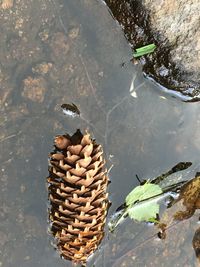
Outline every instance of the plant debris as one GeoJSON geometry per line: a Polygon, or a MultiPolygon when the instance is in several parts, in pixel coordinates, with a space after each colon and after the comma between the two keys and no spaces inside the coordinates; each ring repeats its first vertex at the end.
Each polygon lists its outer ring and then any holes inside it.
{"type": "Polygon", "coordinates": [[[65,115],[74,117],[79,116],[80,116],[80,112],[77,106],[73,103],[69,104],[62,104],[61,106],[62,110],[65,115]]]}
{"type": "Polygon", "coordinates": [[[145,46],[135,49],[137,50],[133,53],[133,56],[134,58],[143,56],[144,55],[148,54],[153,53],[156,47],[156,45],[154,44],[150,44],[145,46]]]}
{"type": "MultiPolygon", "coordinates": [[[[169,207],[171,207],[177,203],[181,201],[185,210],[177,210],[173,216],[173,220],[171,221],[175,220],[179,221],[187,219],[191,217],[195,213],[196,209],[200,209],[200,175],[198,172],[195,177],[196,178],[194,178],[183,185],[180,190],[179,197],[171,202],[169,207]]],[[[162,232],[166,231],[165,230],[162,226],[162,232]]],[[[161,225],[163,225],[162,218],[161,219],[161,225]]],[[[167,223],[166,226],[167,228],[167,223]]]]}

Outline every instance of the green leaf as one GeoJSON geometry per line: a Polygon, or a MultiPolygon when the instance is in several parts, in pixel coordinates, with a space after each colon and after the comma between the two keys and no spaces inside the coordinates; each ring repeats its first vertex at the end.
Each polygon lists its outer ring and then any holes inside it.
{"type": "Polygon", "coordinates": [[[149,203],[148,201],[139,203],[139,204],[134,205],[127,210],[128,214],[130,218],[142,222],[140,221],[144,221],[148,222],[153,220],[151,219],[155,219],[159,213],[159,206],[157,203],[156,204],[154,199],[154,203],[149,203]]]}
{"type": "Polygon", "coordinates": [[[154,50],[156,47],[156,45],[154,44],[150,44],[145,46],[135,49],[137,50],[135,51],[139,53],[140,52],[145,52],[150,50],[154,50]]]}
{"type": "MultiPolygon", "coordinates": [[[[109,228],[109,229],[112,233],[120,223],[121,224],[128,215],[131,219],[133,219],[138,221],[142,221],[151,222],[157,223],[157,214],[159,214],[159,206],[157,203],[159,200],[166,197],[166,193],[164,194],[160,194],[160,193],[157,195],[153,195],[153,197],[152,198],[148,198],[140,201],[135,204],[129,205],[116,212],[112,215],[111,219],[108,224],[109,228]]],[[[141,188],[138,185],[131,193],[134,191],[139,191],[138,187],[141,188]]],[[[147,188],[146,185],[145,188],[147,188]]],[[[160,192],[160,191],[161,190],[157,191],[160,192]]]]}
{"type": "Polygon", "coordinates": [[[153,218],[156,218],[159,213],[159,205],[157,204],[155,199],[150,199],[152,198],[159,195],[163,193],[163,192],[159,185],[152,184],[148,181],[143,185],[138,186],[131,191],[127,196],[125,202],[127,206],[127,212],[130,218],[139,221],[148,221],[153,218]]]}
{"type": "Polygon", "coordinates": [[[161,194],[162,194],[162,190],[160,186],[155,184],[153,184],[147,181],[144,185],[141,185],[134,188],[127,196],[125,200],[126,205],[129,206],[134,204],[139,201],[148,199],[153,197],[154,196],[161,194]]]}
{"type": "Polygon", "coordinates": [[[144,55],[149,54],[153,52],[154,52],[154,51],[156,47],[156,45],[154,44],[150,44],[145,46],[144,46],[136,49],[136,52],[133,53],[133,57],[139,57],[144,55]]]}
{"type": "Polygon", "coordinates": [[[177,192],[177,189],[180,189],[187,181],[179,181],[176,183],[166,185],[168,186],[163,186],[160,184],[165,178],[174,173],[180,171],[184,170],[191,166],[191,162],[180,162],[167,172],[157,177],[152,180],[148,180],[145,184],[135,187],[127,196],[124,204],[119,207],[116,212],[112,215],[110,220],[108,224],[110,232],[113,232],[118,225],[124,221],[127,216],[135,220],[140,221],[152,222],[157,224],[160,222],[157,218],[157,214],[159,214],[159,204],[161,200],[165,199],[173,192],[177,192]]]}

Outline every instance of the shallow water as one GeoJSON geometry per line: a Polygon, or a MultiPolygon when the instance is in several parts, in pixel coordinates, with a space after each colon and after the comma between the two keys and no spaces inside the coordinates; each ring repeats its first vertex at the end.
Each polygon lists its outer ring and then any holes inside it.
{"type": "MultiPolygon", "coordinates": [[[[109,165],[114,165],[110,174],[111,183],[109,189],[112,205],[109,211],[109,216],[122,203],[126,195],[137,183],[135,173],[141,178],[152,178],[166,171],[180,161],[193,161],[192,167],[185,172],[184,177],[191,179],[200,168],[199,160],[200,140],[199,136],[200,124],[200,108],[198,104],[185,103],[168,95],[164,95],[155,84],[143,77],[140,67],[130,64],[131,50],[119,25],[114,21],[105,5],[100,1],[78,0],[54,1],[16,1],[12,10],[1,10],[0,54],[1,104],[1,128],[0,145],[1,153],[0,238],[0,266],[10,267],[21,266],[71,266],[70,262],[60,259],[58,255],[51,244],[52,238],[48,235],[46,178],[48,174],[48,155],[53,148],[53,136],[67,132],[72,133],[78,128],[90,130],[98,142],[103,144],[109,165]],[[64,117],[60,108],[60,104],[74,102],[81,111],[82,119],[64,117]],[[134,95],[130,94],[131,82],[134,95]]],[[[151,237],[158,229],[126,220],[112,236],[107,230],[102,245],[92,258],[88,265],[106,266],[144,266],[148,263],[158,266],[176,266],[181,265],[194,266],[196,261],[191,243],[194,232],[197,227],[198,214],[191,219],[173,228],[167,241],[163,242],[151,237]],[[180,245],[175,244],[174,232],[181,237],[180,245]],[[187,250],[187,257],[182,257],[183,252],[187,250]],[[152,257],[152,250],[156,252],[156,257],[152,257]]]]}

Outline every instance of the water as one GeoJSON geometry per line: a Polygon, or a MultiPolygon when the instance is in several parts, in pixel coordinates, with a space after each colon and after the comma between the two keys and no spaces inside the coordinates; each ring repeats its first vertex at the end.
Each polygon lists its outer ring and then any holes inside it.
{"type": "MultiPolygon", "coordinates": [[[[67,132],[72,133],[78,128],[88,128],[99,143],[103,144],[109,166],[114,165],[110,174],[111,183],[109,189],[112,205],[109,211],[109,216],[122,203],[126,195],[137,183],[135,173],[141,178],[152,178],[166,171],[180,161],[193,161],[193,166],[184,174],[189,180],[200,169],[199,162],[200,141],[199,136],[200,122],[199,118],[200,110],[198,103],[188,104],[161,92],[157,86],[143,77],[139,66],[134,66],[128,61],[131,57],[131,49],[124,37],[122,30],[111,16],[106,6],[100,1],[78,0],[54,1],[17,1],[11,10],[0,10],[1,29],[0,34],[0,44],[1,115],[0,124],[1,128],[0,143],[1,154],[0,237],[0,266],[11,267],[22,266],[71,266],[71,262],[61,260],[51,244],[52,238],[48,235],[46,178],[48,174],[48,155],[53,148],[53,136],[67,132]],[[65,117],[59,106],[64,103],[75,103],[81,111],[82,119],[65,117]],[[134,93],[131,97],[130,90],[132,81],[134,93]],[[123,62],[127,62],[123,68],[123,62]]],[[[114,235],[109,234],[107,230],[103,243],[88,265],[103,266],[123,266],[150,266],[149,262],[155,266],[175,266],[182,263],[193,267],[196,261],[191,243],[198,220],[197,214],[192,219],[173,227],[167,240],[163,242],[151,237],[158,232],[155,228],[128,221],[121,225],[114,235]],[[179,244],[173,240],[173,233],[181,235],[179,244]],[[152,251],[156,251],[156,256],[152,257],[152,251]],[[185,251],[188,256],[182,257],[185,251]]]]}

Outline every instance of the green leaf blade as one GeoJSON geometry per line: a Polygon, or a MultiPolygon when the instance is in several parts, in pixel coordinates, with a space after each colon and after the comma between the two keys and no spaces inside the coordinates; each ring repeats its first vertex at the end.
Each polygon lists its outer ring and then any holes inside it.
{"type": "Polygon", "coordinates": [[[163,193],[163,192],[160,186],[149,182],[147,182],[143,185],[138,186],[131,191],[127,196],[125,201],[127,206],[127,213],[131,219],[133,219],[142,222],[140,221],[144,221],[148,222],[151,219],[156,219],[157,215],[158,213],[159,215],[159,206],[157,203],[157,199],[151,199],[154,197],[158,196],[163,193]]]}
{"type": "Polygon", "coordinates": [[[147,199],[148,199],[157,195],[162,194],[162,190],[160,186],[155,184],[151,184],[150,182],[146,182],[144,185],[141,185],[134,188],[127,196],[125,200],[125,202],[127,206],[132,205],[139,201],[141,201],[147,199]]]}
{"type": "Polygon", "coordinates": [[[136,52],[144,52],[148,51],[153,50],[157,47],[156,46],[155,44],[151,44],[144,46],[136,49],[136,52]]]}
{"type": "Polygon", "coordinates": [[[140,222],[147,222],[151,220],[156,218],[159,213],[159,206],[157,203],[153,203],[143,202],[128,209],[128,214],[130,218],[140,222]]]}
{"type": "Polygon", "coordinates": [[[156,47],[156,45],[154,44],[150,44],[145,46],[135,49],[137,50],[133,53],[133,57],[136,57],[134,58],[138,57],[148,54],[153,53],[156,47]]]}

